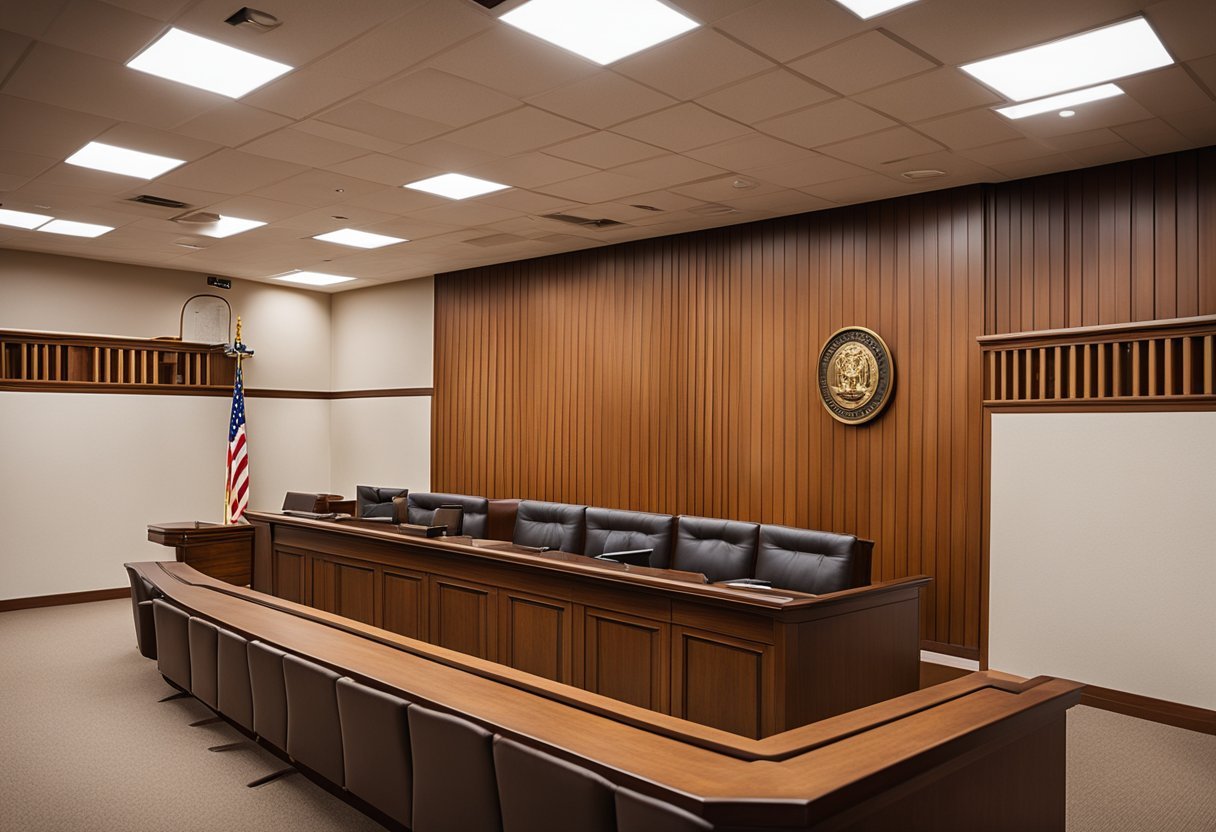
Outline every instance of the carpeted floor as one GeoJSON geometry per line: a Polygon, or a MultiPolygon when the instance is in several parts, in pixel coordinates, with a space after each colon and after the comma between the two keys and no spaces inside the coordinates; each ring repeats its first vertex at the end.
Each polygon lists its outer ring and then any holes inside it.
{"type": "MultiPolygon", "coordinates": [[[[27,832],[109,832],[157,832],[375,830],[381,827],[297,774],[251,790],[243,784],[281,767],[278,759],[253,746],[225,753],[209,753],[206,747],[240,739],[236,731],[222,724],[191,728],[188,724],[211,714],[196,700],[155,701],[171,691],[150,662],[136,653],[129,601],[110,601],[0,614],[0,829],[27,832]]],[[[1216,738],[1079,706],[1069,714],[1068,802],[1069,832],[1192,832],[1216,829],[1216,738]]]]}

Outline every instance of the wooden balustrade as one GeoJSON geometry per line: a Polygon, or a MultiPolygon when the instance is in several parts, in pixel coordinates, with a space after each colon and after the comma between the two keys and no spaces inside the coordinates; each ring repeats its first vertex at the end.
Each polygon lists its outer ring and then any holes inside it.
{"type": "Polygon", "coordinates": [[[234,362],[225,356],[223,346],[178,341],[174,339],[147,339],[62,333],[0,330],[0,385],[7,389],[54,390],[82,390],[99,389],[128,392],[153,391],[194,392],[230,389],[234,378],[234,362]]]}
{"type": "Polygon", "coordinates": [[[984,354],[984,396],[987,405],[1036,404],[1082,404],[1110,401],[1131,403],[1209,401],[1216,397],[1216,315],[1147,322],[984,336],[977,339],[984,354]]]}

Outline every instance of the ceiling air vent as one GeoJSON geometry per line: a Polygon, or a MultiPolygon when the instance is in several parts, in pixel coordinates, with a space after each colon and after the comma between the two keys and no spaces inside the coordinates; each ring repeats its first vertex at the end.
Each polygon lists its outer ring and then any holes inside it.
{"type": "Polygon", "coordinates": [[[179,210],[189,207],[186,203],[172,199],[160,197],[152,195],[143,194],[130,198],[128,201],[159,207],[179,210]]]}
{"type": "Polygon", "coordinates": [[[479,5],[487,9],[492,9],[502,4],[506,0],[473,0],[479,5]]]}
{"type": "Polygon", "coordinates": [[[602,229],[625,225],[625,223],[610,219],[604,218],[594,219],[559,213],[542,215],[543,218],[564,222],[594,229],[602,229]]]}

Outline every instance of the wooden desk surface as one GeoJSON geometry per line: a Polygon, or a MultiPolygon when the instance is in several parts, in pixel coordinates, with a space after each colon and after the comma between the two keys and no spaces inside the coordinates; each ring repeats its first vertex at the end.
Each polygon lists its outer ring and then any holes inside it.
{"type": "MultiPolygon", "coordinates": [[[[613,782],[660,796],[726,827],[878,829],[863,822],[895,807],[914,790],[950,789],[952,817],[963,817],[973,811],[1059,820],[1021,828],[1062,829],[1064,711],[1079,699],[1080,685],[1057,679],[1024,680],[994,672],[980,673],[758,740],[686,722],[322,612],[209,579],[180,563],[139,563],[131,566],[176,603],[225,627],[323,663],[368,684],[397,693],[408,700],[450,711],[599,771],[613,782]],[[1038,806],[1029,806],[1023,795],[1037,793],[1038,806]]],[[[900,812],[901,821],[917,828],[918,812],[940,810],[940,799],[900,812]]],[[[924,828],[964,829],[958,823],[924,828]]]]}

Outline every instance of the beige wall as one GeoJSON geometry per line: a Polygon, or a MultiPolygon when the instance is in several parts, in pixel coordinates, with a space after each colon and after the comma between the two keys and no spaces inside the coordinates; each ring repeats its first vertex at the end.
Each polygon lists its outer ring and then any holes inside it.
{"type": "MultiPolygon", "coordinates": [[[[224,457],[229,399],[220,397],[0,392],[0,599],[114,587],[126,583],[120,565],[127,560],[164,558],[168,551],[145,541],[149,522],[222,519],[224,457]],[[71,522],[45,522],[61,513],[71,522]]],[[[207,287],[202,274],[0,249],[0,327],[149,337],[177,334],[181,305],[192,295],[205,292],[224,296],[245,322],[245,337],[257,354],[246,366],[247,387],[311,391],[431,386],[431,279],[335,295],[332,316],[330,295],[236,279],[228,292],[207,287]]],[[[332,491],[352,496],[356,482],[426,489],[429,478],[430,397],[331,400],[250,397],[247,403],[252,479],[251,508],[276,509],[286,490],[332,491]]]]}
{"type": "Polygon", "coordinates": [[[1170,413],[1044,414],[995,414],[992,423],[992,461],[989,659],[992,668],[1025,676],[1056,675],[1099,686],[1210,709],[1216,707],[1216,522],[1216,412],[1170,413]]]}

